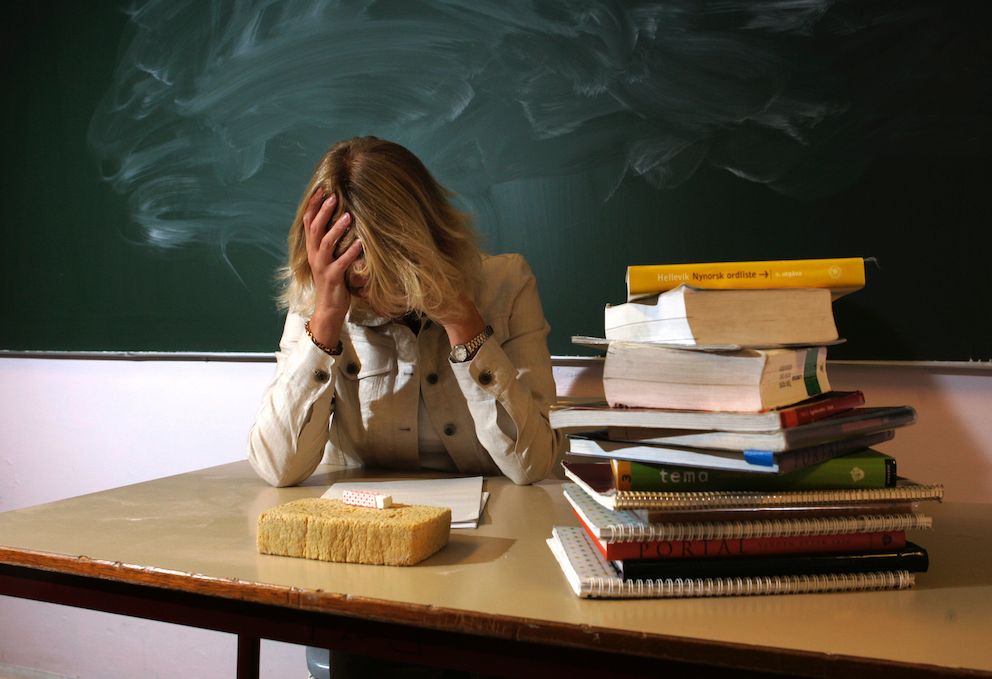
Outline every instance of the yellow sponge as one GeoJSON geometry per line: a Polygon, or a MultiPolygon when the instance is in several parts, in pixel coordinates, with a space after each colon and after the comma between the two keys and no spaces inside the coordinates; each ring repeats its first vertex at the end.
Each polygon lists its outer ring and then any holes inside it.
{"type": "Polygon", "coordinates": [[[449,508],[397,504],[383,510],[345,504],[337,499],[307,498],[280,505],[261,513],[258,522],[257,548],[260,553],[351,563],[395,565],[413,565],[433,554],[447,544],[450,532],[451,512],[449,508]]]}

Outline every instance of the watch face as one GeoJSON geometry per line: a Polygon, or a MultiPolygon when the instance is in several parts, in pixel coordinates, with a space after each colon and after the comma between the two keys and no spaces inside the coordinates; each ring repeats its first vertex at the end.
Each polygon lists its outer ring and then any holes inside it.
{"type": "Polygon", "coordinates": [[[461,362],[465,361],[468,356],[468,350],[465,344],[460,344],[453,347],[452,353],[456,361],[461,362]]]}

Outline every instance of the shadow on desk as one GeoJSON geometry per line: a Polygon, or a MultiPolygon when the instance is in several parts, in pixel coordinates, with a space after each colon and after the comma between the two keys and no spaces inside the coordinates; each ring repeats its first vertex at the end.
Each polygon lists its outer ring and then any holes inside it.
{"type": "Polygon", "coordinates": [[[444,566],[467,565],[493,562],[503,557],[516,541],[509,538],[487,537],[463,534],[457,531],[453,531],[448,544],[439,552],[422,562],[422,566],[444,566]]]}

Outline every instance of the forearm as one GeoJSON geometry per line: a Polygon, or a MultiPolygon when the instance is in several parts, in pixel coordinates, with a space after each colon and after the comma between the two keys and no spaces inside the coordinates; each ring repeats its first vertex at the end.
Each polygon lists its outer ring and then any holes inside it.
{"type": "Polygon", "coordinates": [[[315,343],[331,349],[335,348],[339,342],[342,328],[346,314],[339,311],[317,310],[310,318],[308,322],[310,339],[315,343]]]}
{"type": "Polygon", "coordinates": [[[544,334],[537,337],[513,339],[510,355],[493,339],[485,343],[472,361],[452,366],[475,424],[477,438],[504,475],[519,484],[532,483],[546,477],[552,472],[561,448],[561,436],[550,427],[548,415],[554,396],[554,385],[544,334]]]}
{"type": "Polygon", "coordinates": [[[316,347],[304,333],[301,342],[295,325],[302,326],[302,318],[289,318],[281,347],[277,374],[265,393],[254,424],[249,435],[248,458],[256,472],[271,485],[284,486],[296,484],[307,478],[321,461],[327,440],[334,387],[333,358],[316,347]]]}
{"type": "Polygon", "coordinates": [[[458,344],[465,344],[485,330],[486,324],[474,303],[466,298],[460,301],[459,313],[456,317],[444,323],[445,332],[452,347],[458,344]]]}

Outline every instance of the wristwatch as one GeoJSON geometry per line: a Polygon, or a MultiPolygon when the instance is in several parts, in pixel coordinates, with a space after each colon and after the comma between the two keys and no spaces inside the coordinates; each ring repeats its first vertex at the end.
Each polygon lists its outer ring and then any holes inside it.
{"type": "Polygon", "coordinates": [[[465,362],[474,356],[477,351],[494,332],[492,327],[487,325],[483,331],[479,334],[463,344],[457,344],[452,347],[449,358],[451,362],[456,363],[465,362]]]}

